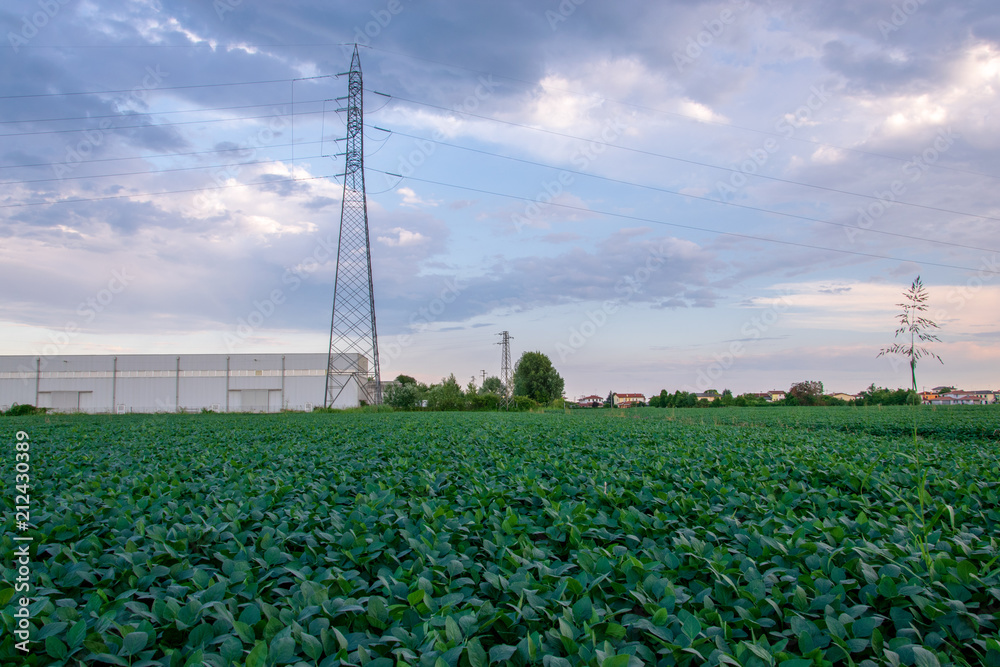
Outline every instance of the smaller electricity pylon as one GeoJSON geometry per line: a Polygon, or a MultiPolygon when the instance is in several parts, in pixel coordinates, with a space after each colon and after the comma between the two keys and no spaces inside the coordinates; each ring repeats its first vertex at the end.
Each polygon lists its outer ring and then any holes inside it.
{"type": "Polygon", "coordinates": [[[511,374],[511,366],[510,343],[511,337],[508,331],[504,331],[496,335],[502,336],[501,341],[497,344],[502,346],[501,380],[503,384],[503,391],[501,395],[500,405],[503,410],[509,410],[512,400],[513,388],[511,384],[512,379],[511,374]]]}

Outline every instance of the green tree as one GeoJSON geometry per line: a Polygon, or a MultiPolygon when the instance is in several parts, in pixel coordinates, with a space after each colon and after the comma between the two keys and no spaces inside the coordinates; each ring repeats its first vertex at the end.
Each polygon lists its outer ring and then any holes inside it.
{"type": "Polygon", "coordinates": [[[427,393],[428,407],[433,410],[462,410],[465,404],[464,397],[462,390],[453,373],[447,379],[443,379],[441,384],[432,386],[427,393]]]}
{"type": "Polygon", "coordinates": [[[389,384],[385,393],[385,403],[394,408],[394,409],[409,410],[417,407],[420,399],[418,386],[415,382],[411,383],[389,384]]]}
{"type": "Polygon", "coordinates": [[[652,396],[649,400],[648,406],[662,408],[668,407],[668,403],[670,396],[665,389],[661,389],[661,392],[657,395],[652,396]]]}
{"type": "Polygon", "coordinates": [[[417,385],[417,380],[411,376],[400,374],[395,379],[396,382],[403,384],[417,385]]]}
{"type": "Polygon", "coordinates": [[[738,402],[741,398],[744,405],[747,406],[758,407],[768,405],[768,403],[764,398],[753,393],[744,393],[737,397],[738,402]]]}
{"type": "Polygon", "coordinates": [[[676,407],[680,408],[685,407],[696,407],[698,404],[698,399],[695,393],[680,391],[682,390],[676,390],[672,397],[672,403],[667,407],[676,407]]]}
{"type": "Polygon", "coordinates": [[[927,303],[928,295],[918,275],[911,285],[910,289],[903,293],[905,301],[896,305],[904,309],[898,317],[900,326],[895,330],[894,337],[909,335],[909,342],[895,343],[879,352],[878,357],[890,354],[896,354],[909,358],[912,383],[912,391],[917,392],[917,385],[915,371],[919,359],[926,357],[934,358],[943,363],[941,357],[917,343],[941,342],[937,336],[928,332],[932,329],[940,328],[938,324],[922,315],[929,307],[927,303]]]}
{"type": "Polygon", "coordinates": [[[564,385],[564,381],[553,366],[550,360],[544,353],[536,352],[524,352],[515,366],[513,379],[514,383],[514,395],[525,396],[529,397],[541,404],[545,404],[562,396],[564,385]]]}
{"type": "Polygon", "coordinates": [[[499,377],[491,376],[485,379],[479,390],[479,394],[493,394],[499,396],[503,394],[504,388],[503,384],[499,377]]]}
{"type": "Polygon", "coordinates": [[[911,389],[901,389],[892,390],[881,387],[876,387],[873,382],[856,400],[854,404],[863,406],[886,405],[902,405],[919,403],[919,396],[911,389]]]}
{"type": "Polygon", "coordinates": [[[803,381],[791,385],[786,397],[786,403],[792,405],[816,405],[821,403],[824,390],[822,381],[803,381]]]}
{"type": "Polygon", "coordinates": [[[477,411],[494,411],[499,408],[500,396],[497,394],[489,392],[482,393],[470,394],[466,394],[466,409],[477,411]]]}

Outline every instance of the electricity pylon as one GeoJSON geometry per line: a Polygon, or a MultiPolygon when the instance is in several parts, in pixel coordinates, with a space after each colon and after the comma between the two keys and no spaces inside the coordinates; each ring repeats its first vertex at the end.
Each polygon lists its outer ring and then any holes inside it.
{"type": "Polygon", "coordinates": [[[496,335],[502,336],[501,341],[497,344],[502,346],[501,380],[503,384],[503,390],[500,403],[502,409],[509,410],[511,405],[513,389],[511,385],[511,367],[510,344],[511,337],[508,331],[504,331],[496,335]]]}
{"type": "Polygon", "coordinates": [[[331,329],[324,406],[331,407],[348,385],[355,383],[359,401],[374,405],[382,402],[370,244],[364,176],[363,125],[363,84],[359,53],[355,44],[349,75],[348,91],[346,107],[337,111],[347,111],[346,157],[331,329]]]}

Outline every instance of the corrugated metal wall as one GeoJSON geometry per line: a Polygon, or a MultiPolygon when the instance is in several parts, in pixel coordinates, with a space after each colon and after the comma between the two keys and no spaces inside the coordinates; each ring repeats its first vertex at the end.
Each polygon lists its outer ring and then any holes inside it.
{"type": "MultiPolygon", "coordinates": [[[[282,409],[307,410],[323,404],[326,376],[327,354],[300,353],[296,354],[260,354],[120,355],[116,356],[94,355],[36,357],[24,356],[0,356],[0,410],[15,404],[30,404],[62,411],[102,412],[163,412],[212,410],[219,411],[277,412],[282,409]]],[[[341,395],[335,407],[358,406],[357,390],[352,383],[341,395]]]]}

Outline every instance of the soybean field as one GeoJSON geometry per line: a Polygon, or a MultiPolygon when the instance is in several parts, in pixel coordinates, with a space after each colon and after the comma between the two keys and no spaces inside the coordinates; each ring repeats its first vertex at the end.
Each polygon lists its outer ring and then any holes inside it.
{"type": "Polygon", "coordinates": [[[553,666],[726,665],[801,667],[828,665],[1000,665],[1000,410],[990,406],[947,408],[790,408],[598,410],[531,414],[471,413],[47,416],[3,419],[4,522],[1,549],[2,665],[242,666],[299,665],[553,666]],[[28,494],[16,494],[18,432],[30,443],[28,494]],[[22,500],[31,512],[27,528],[16,523],[22,500]],[[31,629],[25,646],[15,632],[26,624],[31,629]],[[28,593],[17,587],[26,566],[28,593]]]}

